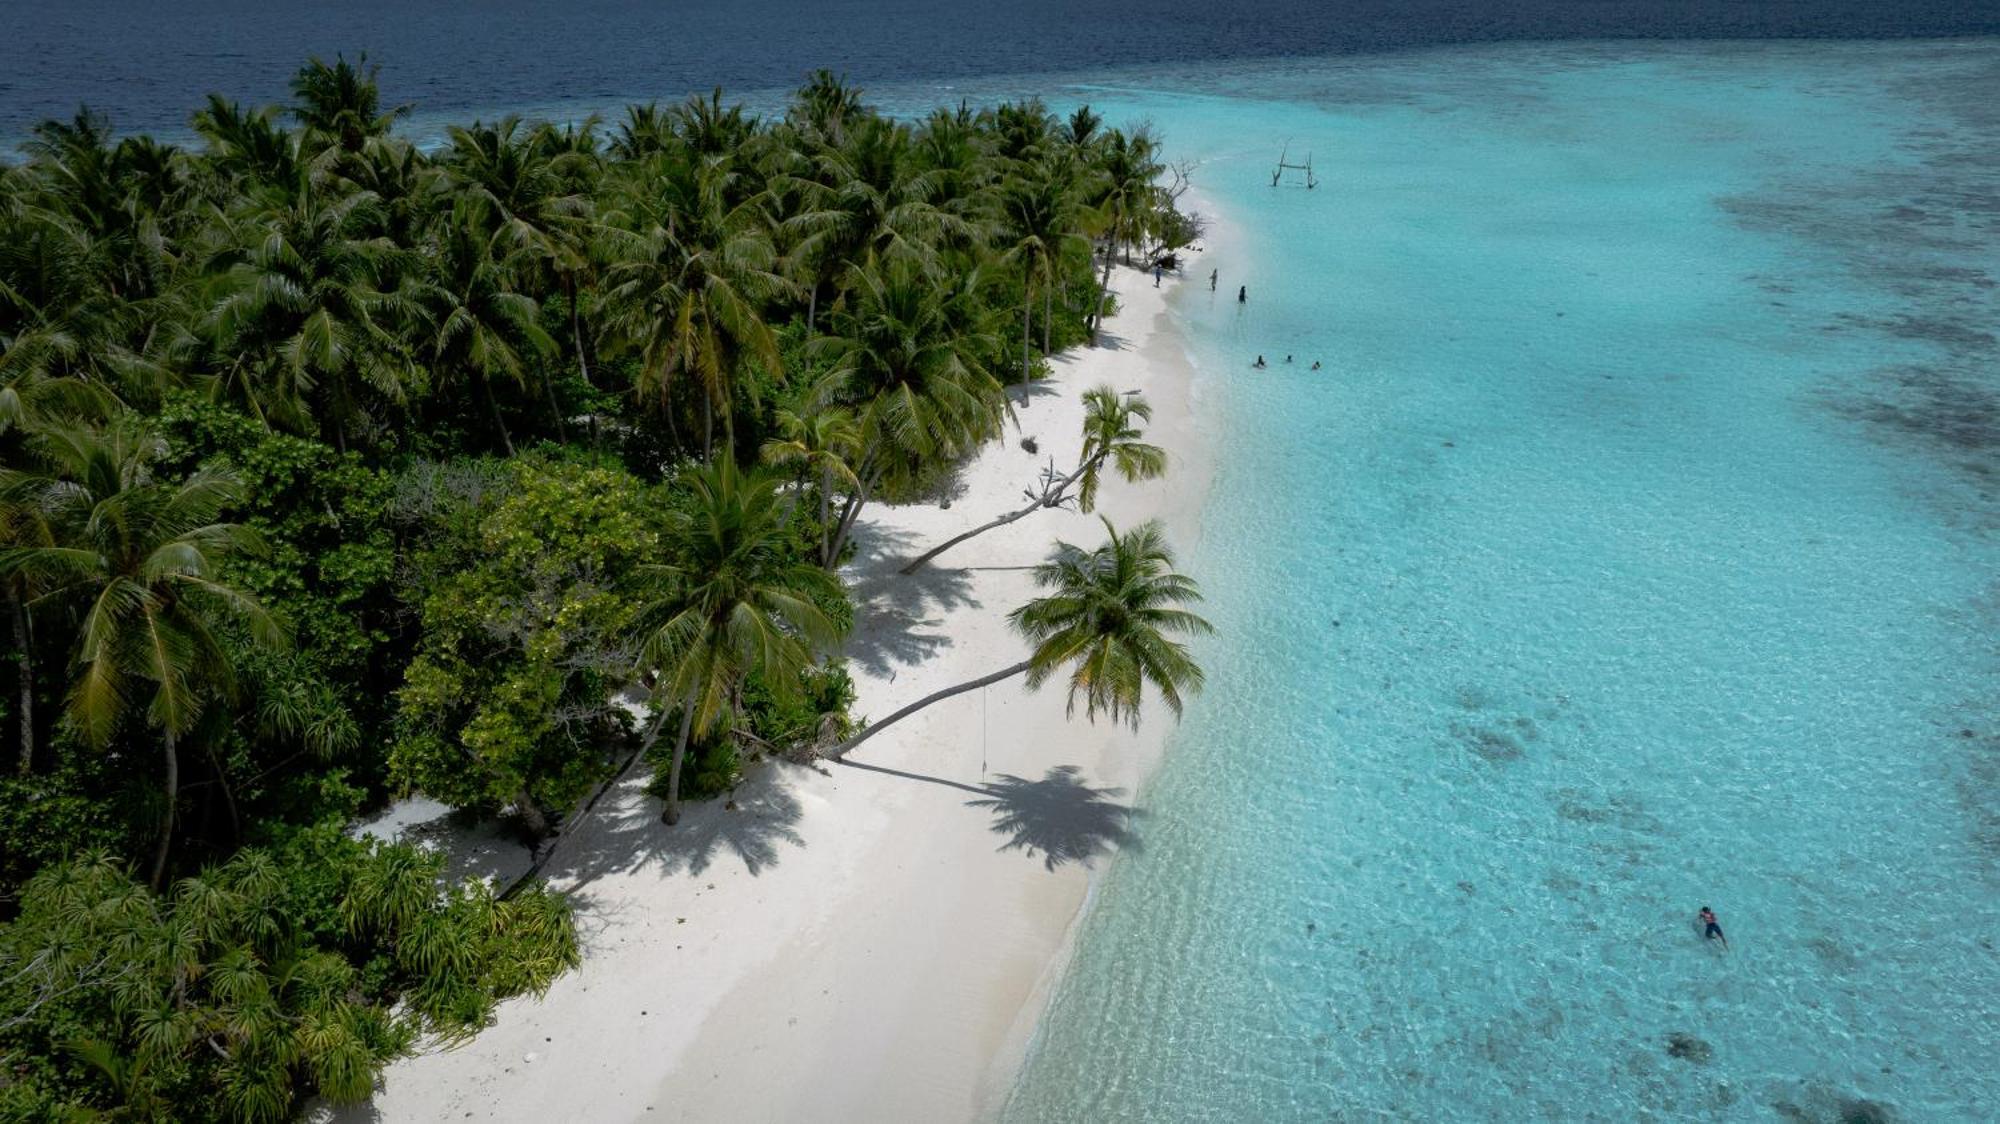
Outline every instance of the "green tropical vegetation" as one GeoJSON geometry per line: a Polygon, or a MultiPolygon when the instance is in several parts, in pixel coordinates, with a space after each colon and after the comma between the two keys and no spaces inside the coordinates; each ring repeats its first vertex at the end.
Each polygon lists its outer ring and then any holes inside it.
{"type": "MultiPolygon", "coordinates": [[[[1008,385],[1041,377],[1051,352],[1092,339],[1107,310],[1111,258],[1170,254],[1193,239],[1149,135],[1026,102],[892,121],[831,73],[814,74],[780,115],[762,119],[713,95],[564,126],[510,119],[454,127],[432,145],[396,133],[408,107],[387,105],[366,63],[314,60],[299,71],[284,106],[247,107],[213,96],[192,115],[189,145],[123,135],[90,110],[42,124],[0,175],[0,586],[6,593],[8,767],[0,771],[0,1119],[278,1120],[311,1098],[365,1099],[382,1065],[423,1041],[476,1033],[502,997],[544,989],[579,957],[568,902],[530,877],[507,887],[449,877],[444,857],[355,831],[364,816],[414,792],[513,831],[541,866],[611,784],[642,762],[671,825],[685,801],[726,792],[758,756],[825,749],[853,735],[852,688],[838,651],[855,611],[839,573],[866,505],[923,496],[1008,422],[1008,385]]],[[[1036,576],[1048,592],[1012,618],[1035,653],[1008,673],[1068,678],[1087,714],[1132,719],[1147,685],[1175,710],[1201,677],[1176,638],[1203,629],[1155,526],[1086,550],[1063,545],[1036,576]]],[[[1082,458],[1035,506],[1092,505],[1100,473],[1158,476],[1165,457],[1141,440],[1145,403],[1093,390],[1082,458]]]]}

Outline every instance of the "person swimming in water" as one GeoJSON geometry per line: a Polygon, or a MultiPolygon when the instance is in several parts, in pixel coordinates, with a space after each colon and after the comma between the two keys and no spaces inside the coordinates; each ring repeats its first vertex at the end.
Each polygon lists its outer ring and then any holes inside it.
{"type": "Polygon", "coordinates": [[[1321,369],[1321,363],[1318,361],[1314,361],[1311,366],[1310,370],[1317,371],[1321,369]]]}
{"type": "Polygon", "coordinates": [[[1699,910],[1698,919],[1704,926],[1704,939],[1720,940],[1723,948],[1728,951],[1729,945],[1716,915],[1708,906],[1704,905],[1699,910]]]}

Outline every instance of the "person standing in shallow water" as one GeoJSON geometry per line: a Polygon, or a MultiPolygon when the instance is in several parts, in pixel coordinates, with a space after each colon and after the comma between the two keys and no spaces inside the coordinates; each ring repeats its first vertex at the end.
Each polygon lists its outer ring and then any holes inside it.
{"type": "Polygon", "coordinates": [[[1153,272],[1155,284],[1155,288],[1159,288],[1162,275],[1162,267],[1156,263],[1153,268],[1153,272]]]}
{"type": "Polygon", "coordinates": [[[1239,304],[1243,303],[1247,303],[1247,286],[1240,286],[1238,297],[1239,304]]]}
{"type": "Polygon", "coordinates": [[[1211,292],[1215,291],[1217,286],[1219,270],[1211,270],[1210,285],[1211,292]]]}
{"type": "Polygon", "coordinates": [[[1704,938],[1712,940],[1719,940],[1725,951],[1729,948],[1728,942],[1719,923],[1717,915],[1705,904],[1699,910],[1698,919],[1704,926],[1704,938]]]}

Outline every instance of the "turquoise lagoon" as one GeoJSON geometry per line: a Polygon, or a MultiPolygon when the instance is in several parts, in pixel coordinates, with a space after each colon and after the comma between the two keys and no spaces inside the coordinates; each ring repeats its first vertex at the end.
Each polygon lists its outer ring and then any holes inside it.
{"type": "Polygon", "coordinates": [[[1525,46],[1157,73],[1135,87],[1067,87],[1118,121],[1150,116],[1236,231],[1175,295],[1219,469],[1190,567],[1210,593],[1209,685],[1139,803],[1141,844],[1109,867],[1004,1115],[1009,1121],[1632,1120],[1976,1120],[2000,1114],[2000,719],[1996,719],[2000,456],[2000,43],[1880,45],[1525,46]],[[1318,189],[1271,188],[1270,164],[1284,142],[1313,154],[1318,189]],[[1733,950],[1705,944],[1692,921],[1703,903],[1719,910],[1733,950]]]}

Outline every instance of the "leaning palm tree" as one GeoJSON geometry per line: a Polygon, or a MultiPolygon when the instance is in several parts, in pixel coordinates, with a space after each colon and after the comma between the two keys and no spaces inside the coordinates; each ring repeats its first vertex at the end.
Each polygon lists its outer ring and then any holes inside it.
{"type": "Polygon", "coordinates": [[[680,725],[671,760],[663,822],[673,825],[680,816],[680,778],[690,738],[707,735],[739,707],[745,679],[757,673],[776,691],[796,690],[802,670],[839,642],[840,630],[819,604],[840,594],[838,583],[827,571],[796,559],[788,549],[786,523],[775,479],[761,472],[743,473],[726,454],[689,475],[694,508],[670,536],[671,567],[662,570],[669,592],[650,609],[639,662],[654,677],[654,719],[646,744],[655,742],[669,712],[680,711],[680,725]]]}
{"type": "Polygon", "coordinates": [[[1140,440],[1144,432],[1139,423],[1152,420],[1151,406],[1139,394],[1122,395],[1108,385],[1100,385],[1084,393],[1086,412],[1082,425],[1083,443],[1077,466],[1070,473],[1058,475],[1052,467],[1045,470],[1042,485],[1029,504],[945,541],[906,564],[900,572],[909,575],[953,547],[993,529],[1005,526],[1039,510],[1064,506],[1073,497],[1080,512],[1092,513],[1104,467],[1110,466],[1129,483],[1158,478],[1165,472],[1167,455],[1164,449],[1140,440]]]}
{"type": "MultiPolygon", "coordinates": [[[[137,712],[162,738],[164,808],[149,881],[157,890],[167,869],[179,796],[179,745],[211,700],[232,694],[235,682],[228,650],[217,631],[240,624],[257,643],[277,645],[281,633],[257,601],[222,575],[222,565],[230,555],[261,550],[261,539],[248,527],[218,520],[222,512],[242,498],[241,484],[229,471],[202,469],[178,483],[157,479],[151,466],[167,452],[162,441],[130,425],[105,430],[45,430],[40,448],[54,470],[47,483],[30,491],[52,531],[53,543],[0,550],[0,576],[35,573],[48,583],[35,604],[79,609],[67,716],[90,743],[102,746],[137,712]]],[[[18,474],[8,473],[4,486],[18,485],[18,474]]]]}
{"type": "Polygon", "coordinates": [[[1150,521],[1122,534],[1104,519],[1108,539],[1091,551],[1061,541],[1033,574],[1037,586],[1048,591],[1011,612],[1010,623],[1033,647],[1027,658],[990,674],[931,694],[897,711],[837,746],[831,754],[838,759],[886,727],[939,701],[1026,673],[1030,690],[1068,671],[1068,713],[1073,714],[1080,696],[1089,720],[1101,712],[1137,728],[1143,691],[1150,684],[1178,720],[1187,695],[1201,688],[1205,674],[1176,637],[1210,633],[1208,621],[1181,606],[1202,600],[1195,581],[1173,570],[1173,558],[1159,521],[1150,521]]]}

